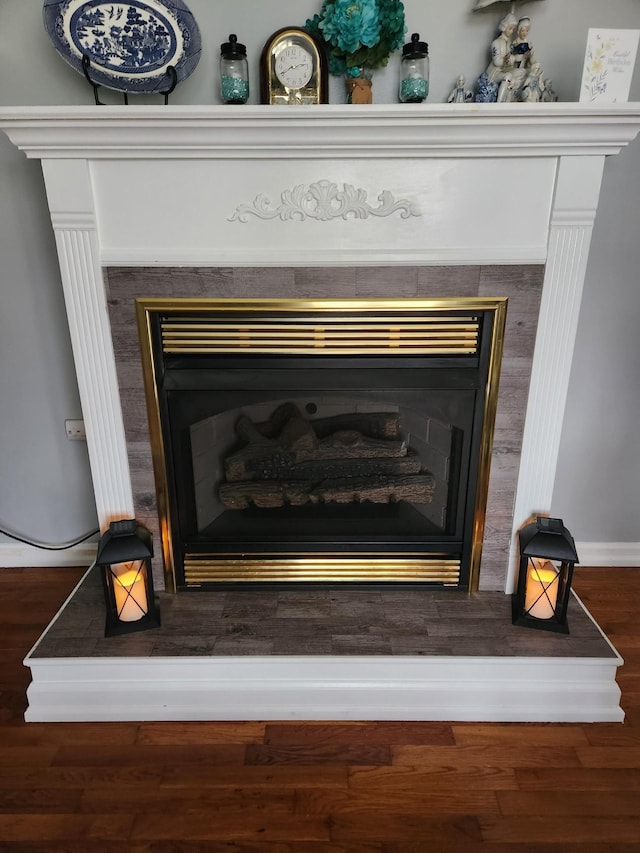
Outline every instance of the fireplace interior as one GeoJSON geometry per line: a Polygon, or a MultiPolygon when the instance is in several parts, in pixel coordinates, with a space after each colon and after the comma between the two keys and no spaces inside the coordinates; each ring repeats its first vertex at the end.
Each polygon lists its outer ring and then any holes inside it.
{"type": "Polygon", "coordinates": [[[416,583],[476,589],[488,482],[488,472],[507,299],[367,301],[314,300],[143,300],[138,301],[143,357],[160,507],[167,507],[162,527],[167,533],[164,554],[169,589],[186,589],[245,583],[416,583]]]}

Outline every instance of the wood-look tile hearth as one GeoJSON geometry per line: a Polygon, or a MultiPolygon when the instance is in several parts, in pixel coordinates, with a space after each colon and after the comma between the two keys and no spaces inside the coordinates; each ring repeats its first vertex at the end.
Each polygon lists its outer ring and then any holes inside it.
{"type": "Polygon", "coordinates": [[[457,590],[411,589],[313,589],[213,591],[160,596],[162,625],[159,629],[118,637],[104,638],[104,605],[99,575],[91,571],[33,652],[38,659],[69,657],[203,657],[246,656],[458,656],[616,658],[611,647],[575,598],[570,601],[569,618],[571,633],[567,636],[514,627],[511,623],[510,597],[498,592],[482,592],[472,595],[457,590]]]}

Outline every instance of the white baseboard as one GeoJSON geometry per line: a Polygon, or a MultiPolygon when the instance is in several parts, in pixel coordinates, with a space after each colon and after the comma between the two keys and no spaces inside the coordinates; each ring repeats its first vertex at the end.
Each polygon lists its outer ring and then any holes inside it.
{"type": "Polygon", "coordinates": [[[579,557],[579,565],[583,566],[628,567],[640,567],[640,542],[607,542],[603,543],[593,542],[576,542],[576,550],[579,557]]]}
{"type": "Polygon", "coordinates": [[[89,566],[94,562],[97,549],[97,541],[89,541],[65,550],[46,550],[20,543],[0,543],[0,568],[41,567],[76,567],[89,566]]]}

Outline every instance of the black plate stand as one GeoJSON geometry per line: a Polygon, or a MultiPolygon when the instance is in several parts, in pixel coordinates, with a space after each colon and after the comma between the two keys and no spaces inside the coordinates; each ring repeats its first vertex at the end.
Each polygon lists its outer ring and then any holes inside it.
{"type": "MultiPolygon", "coordinates": [[[[87,81],[91,86],[93,90],[95,103],[97,105],[104,105],[99,98],[98,91],[101,87],[100,84],[95,83],[91,78],[90,74],[91,62],[88,56],[85,53],[82,58],[82,70],[87,81]]],[[[163,96],[165,105],[167,105],[169,96],[174,90],[178,81],[175,66],[169,65],[166,72],[170,82],[169,88],[158,93],[163,96]]],[[[123,95],[125,105],[129,105],[129,93],[125,91],[123,95]]]]}

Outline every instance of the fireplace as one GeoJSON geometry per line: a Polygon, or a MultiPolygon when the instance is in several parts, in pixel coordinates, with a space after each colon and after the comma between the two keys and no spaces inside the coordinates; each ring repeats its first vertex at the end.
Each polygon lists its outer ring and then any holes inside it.
{"type": "Polygon", "coordinates": [[[509,312],[490,481],[480,587],[512,590],[517,559],[515,531],[533,514],[549,512],[581,295],[604,161],[634,138],[640,126],[638,107],[633,104],[593,105],[559,104],[420,107],[374,106],[357,110],[331,105],[289,112],[254,106],[237,111],[214,107],[128,108],[7,108],[0,111],[1,126],[27,155],[41,160],[58,250],[100,524],[105,529],[111,519],[135,516],[159,532],[137,348],[132,350],[135,316],[127,328],[113,321],[117,301],[125,308],[135,297],[323,298],[509,296],[509,312]],[[527,176],[527,203],[505,217],[503,196],[495,187],[518,187],[527,176]],[[521,333],[528,352],[508,351],[509,338],[519,342],[521,333]],[[527,289],[534,269],[543,292],[527,289]],[[144,204],[125,205],[130,196],[144,204]]]}
{"type": "MultiPolygon", "coordinates": [[[[103,529],[115,518],[137,517],[162,542],[157,506],[134,306],[136,298],[420,299],[470,297],[509,299],[487,500],[479,593],[459,595],[472,607],[480,596],[512,590],[516,562],[515,531],[532,515],[550,511],[576,326],[605,158],[619,152],[640,130],[638,104],[556,104],[349,106],[326,105],[282,111],[266,107],[68,107],[0,108],[0,125],[26,156],[41,159],[66,302],[99,519],[103,529]],[[527,203],[507,205],[525,179],[527,203]]],[[[180,658],[142,657],[63,660],[30,658],[32,719],[193,719],[284,718],[375,719],[479,719],[525,720],[622,719],[614,679],[618,656],[579,662],[560,656],[557,667],[540,651],[513,658],[505,641],[501,657],[427,656],[415,650],[400,656],[269,656],[180,658]]],[[[168,609],[219,591],[165,597],[168,609]]],[[[455,595],[455,591],[420,590],[410,595],[455,595]]]]}
{"type": "Polygon", "coordinates": [[[165,514],[161,522],[167,588],[207,588],[214,583],[299,582],[423,583],[477,589],[507,300],[467,298],[451,300],[246,300],[141,299],[137,301],[158,500],[165,514]]]}

